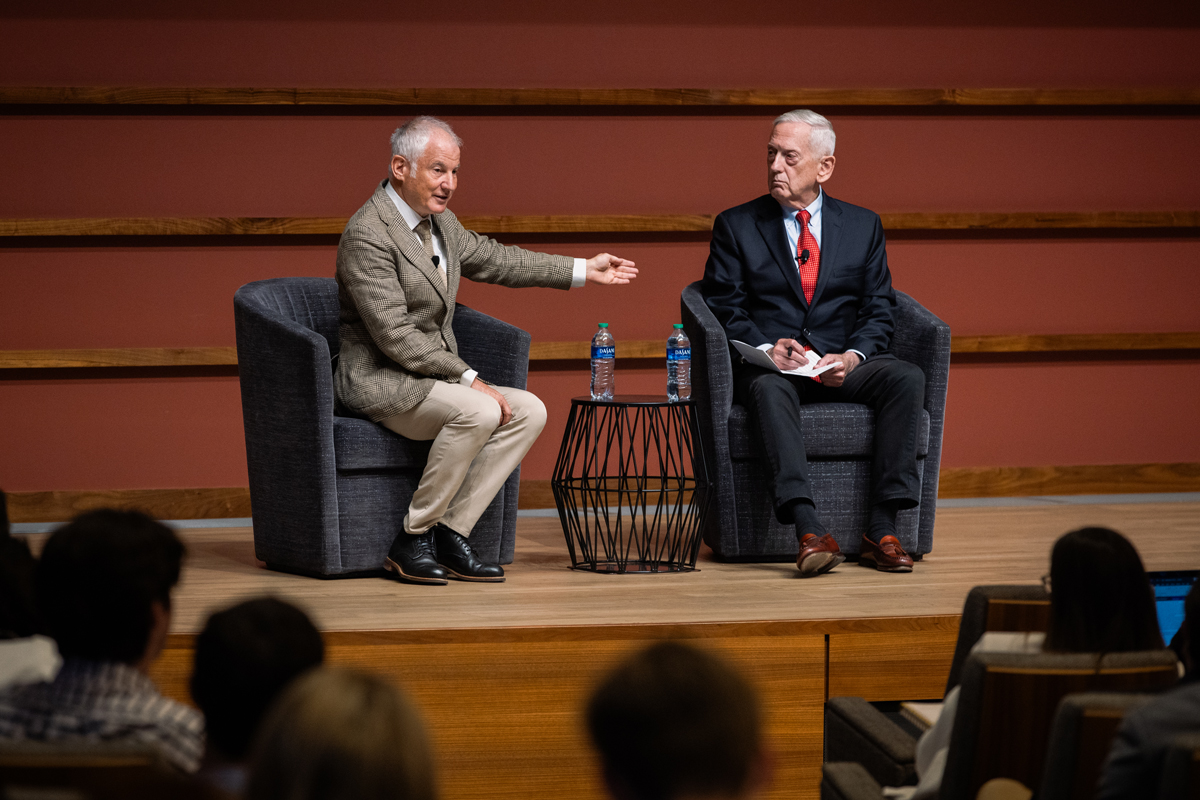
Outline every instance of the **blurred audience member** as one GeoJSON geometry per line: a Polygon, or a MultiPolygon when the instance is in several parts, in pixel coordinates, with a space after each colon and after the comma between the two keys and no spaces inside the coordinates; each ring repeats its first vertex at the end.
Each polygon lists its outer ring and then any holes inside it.
{"type": "Polygon", "coordinates": [[[314,670],[296,680],[285,690],[264,721],[252,751],[247,797],[251,800],[434,800],[436,793],[430,745],[421,718],[402,692],[381,677],[336,670],[314,670]]]}
{"type": "Polygon", "coordinates": [[[46,632],[54,638],[65,662],[53,681],[18,686],[0,694],[0,739],[54,742],[109,741],[143,744],[158,750],[166,760],[184,771],[196,771],[203,749],[203,723],[199,712],[161,696],[146,673],[164,645],[170,622],[171,590],[178,580],[185,547],[170,529],[139,512],[100,510],[83,514],[51,535],[43,550],[35,575],[35,597],[46,632]]]}
{"type": "MultiPolygon", "coordinates": [[[[1105,653],[1163,649],[1152,589],[1137,550],[1124,536],[1108,528],[1089,527],[1069,532],[1058,539],[1052,549],[1047,587],[1050,597],[1050,616],[1047,633],[986,632],[970,652],[1032,652],[1105,653]]],[[[935,725],[922,736],[917,745],[916,764],[919,782],[911,794],[901,789],[889,789],[893,796],[920,800],[937,796],[948,753],[960,688],[955,686],[946,696],[943,709],[935,725]]]]}
{"type": "Polygon", "coordinates": [[[245,787],[245,766],[251,742],[270,706],[292,680],[324,661],[324,645],[320,634],[306,614],[297,607],[276,598],[261,598],[243,602],[211,616],[196,641],[195,666],[191,682],[191,694],[204,715],[207,738],[205,756],[198,776],[232,794],[242,794],[245,787]]]}
{"type": "Polygon", "coordinates": [[[0,689],[17,684],[51,680],[61,664],[54,641],[39,634],[34,603],[34,579],[35,561],[26,542],[11,536],[4,491],[0,491],[0,689]]]}
{"type": "Polygon", "coordinates": [[[587,707],[587,726],[601,757],[604,779],[610,795],[617,800],[681,800],[685,798],[750,798],[766,788],[771,770],[763,747],[759,706],[754,690],[734,668],[710,653],[679,642],[658,643],[628,659],[607,676],[594,693],[587,707]]]}
{"type": "Polygon", "coordinates": [[[1188,672],[1182,685],[1158,697],[1146,705],[1129,713],[1119,728],[1103,772],[1098,799],[1109,800],[1157,796],[1165,748],[1180,734],[1200,732],[1200,683],[1196,667],[1200,662],[1200,583],[1196,583],[1185,600],[1185,619],[1184,624],[1188,672]]]}

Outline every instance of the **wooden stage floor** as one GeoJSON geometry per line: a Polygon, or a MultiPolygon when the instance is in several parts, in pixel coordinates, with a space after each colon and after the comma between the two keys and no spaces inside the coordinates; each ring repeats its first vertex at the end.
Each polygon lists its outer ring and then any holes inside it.
{"type": "Polygon", "coordinates": [[[1030,507],[941,508],[933,551],[910,575],[888,575],[849,563],[818,579],[800,579],[791,564],[726,565],[704,556],[698,573],[613,576],[571,572],[560,526],[555,517],[521,518],[516,560],[502,585],[452,583],[444,587],[408,586],[383,578],[320,580],[265,571],[255,560],[249,528],[185,529],[190,555],[174,603],[174,631],[152,674],[166,694],[187,701],[194,635],[210,612],[240,599],[270,593],[306,608],[325,633],[328,663],[383,673],[404,687],[423,710],[433,741],[442,796],[445,800],[603,798],[597,766],[583,730],[581,712],[592,686],[620,657],[654,640],[679,637],[722,653],[747,675],[762,697],[767,741],[777,765],[769,798],[817,798],[823,749],[823,702],[829,696],[854,695],[876,700],[939,698],[944,690],[964,597],[972,586],[987,583],[1034,583],[1047,571],[1050,546],[1065,531],[1088,524],[1113,526],[1134,541],[1149,570],[1200,568],[1200,503],[1049,505],[1030,507]]]}
{"type": "Polygon", "coordinates": [[[1061,533],[1091,523],[1115,528],[1133,540],[1149,570],[1200,568],[1200,503],[950,508],[939,509],[934,549],[910,574],[890,575],[847,563],[825,576],[801,580],[793,564],[721,564],[703,547],[698,572],[648,575],[599,575],[571,570],[561,527],[556,517],[521,517],[515,558],[504,584],[453,583],[444,587],[411,586],[386,578],[319,580],[267,571],[255,559],[248,527],[182,530],[190,555],[174,601],[174,632],[197,633],[208,614],[237,600],[266,593],[286,598],[305,608],[324,631],[410,630],[599,625],[651,625],[793,620],[829,620],[957,615],[971,586],[988,583],[1034,583],[1047,571],[1050,547],[1061,533]]]}

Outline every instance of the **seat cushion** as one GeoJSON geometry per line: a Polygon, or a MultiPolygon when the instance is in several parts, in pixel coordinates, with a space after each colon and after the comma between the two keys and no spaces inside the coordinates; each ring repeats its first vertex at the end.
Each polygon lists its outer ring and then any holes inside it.
{"type": "MultiPolygon", "coordinates": [[[[801,417],[806,454],[808,458],[870,458],[873,452],[874,432],[874,413],[866,405],[846,403],[818,403],[801,406],[801,417]]],[[[731,457],[737,459],[757,459],[765,457],[757,427],[751,423],[746,407],[735,404],[731,407],[728,428],[731,457]]],[[[924,457],[928,452],[930,422],[928,413],[922,410],[918,437],[918,456],[924,457]]]]}
{"type": "Polygon", "coordinates": [[[337,470],[423,469],[426,463],[431,443],[427,441],[415,441],[404,438],[371,421],[357,418],[334,416],[334,439],[335,461],[337,470]]]}

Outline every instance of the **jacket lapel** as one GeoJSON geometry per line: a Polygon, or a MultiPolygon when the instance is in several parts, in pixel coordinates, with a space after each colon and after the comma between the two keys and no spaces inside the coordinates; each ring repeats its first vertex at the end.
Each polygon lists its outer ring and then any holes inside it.
{"type": "Polygon", "coordinates": [[[425,253],[424,248],[412,230],[408,227],[396,206],[381,185],[374,198],[381,218],[387,227],[389,235],[405,257],[432,285],[449,308],[446,287],[439,270],[425,253]]]}
{"type": "Polygon", "coordinates": [[[763,208],[758,215],[757,227],[774,259],[802,306],[809,307],[804,297],[795,257],[789,253],[788,241],[784,226],[782,207],[771,197],[767,197],[770,205],[763,208]]]}
{"type": "Polygon", "coordinates": [[[451,230],[453,226],[443,224],[442,219],[451,212],[447,211],[433,217],[433,223],[436,230],[441,233],[444,254],[446,261],[446,270],[444,281],[446,288],[444,295],[448,308],[453,308],[456,298],[456,290],[458,285],[461,267],[458,255],[459,249],[456,242],[451,241],[451,230]]]}
{"type": "Polygon", "coordinates": [[[837,251],[840,243],[842,222],[840,205],[825,193],[822,208],[822,239],[820,251],[820,261],[817,284],[813,296],[813,305],[818,304],[823,288],[827,285],[830,274],[835,267],[837,251]]]}

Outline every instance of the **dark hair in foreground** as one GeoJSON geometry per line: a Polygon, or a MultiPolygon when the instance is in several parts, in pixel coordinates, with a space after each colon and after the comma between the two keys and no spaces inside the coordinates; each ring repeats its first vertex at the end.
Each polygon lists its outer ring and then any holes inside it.
{"type": "Polygon", "coordinates": [[[159,602],[165,610],[170,608],[170,591],[178,580],[185,547],[171,529],[140,512],[103,509],[84,513],[53,533],[45,544],[36,572],[36,598],[47,632],[56,640],[61,656],[132,663],[139,661],[145,653],[154,621],[152,603],[159,602]]]}
{"type": "Polygon", "coordinates": [[[247,601],[213,614],[196,640],[194,672],[191,681],[191,695],[205,716],[207,744],[227,759],[242,760],[248,755],[252,738],[273,701],[297,676],[323,663],[324,645],[320,634],[307,615],[297,607],[276,598],[260,598],[247,601]]]}
{"type": "Polygon", "coordinates": [[[605,777],[615,795],[643,800],[669,800],[685,795],[736,797],[747,790],[752,779],[756,761],[762,753],[759,706],[754,690],[735,669],[714,655],[682,643],[670,641],[656,644],[626,660],[607,676],[594,693],[587,707],[587,726],[602,759],[605,777]]]}
{"type": "Polygon", "coordinates": [[[37,632],[37,623],[34,600],[34,579],[35,561],[25,541],[11,537],[5,494],[0,490],[0,639],[27,637],[37,632]]]}
{"type": "Polygon", "coordinates": [[[1159,649],[1164,647],[1158,624],[1152,588],[1136,549],[1124,536],[1108,528],[1087,527],[1064,534],[1054,545],[1051,556],[1051,611],[1045,647],[1049,651],[1072,652],[1118,652],[1159,649]]]}
{"type": "Polygon", "coordinates": [[[436,797],[431,752],[424,726],[416,710],[399,689],[379,677],[347,671],[317,669],[297,679],[283,693],[265,719],[254,744],[246,796],[250,800],[430,800],[436,797]]]}
{"type": "Polygon", "coordinates": [[[1185,618],[1182,628],[1184,640],[1184,650],[1187,656],[1188,678],[1193,679],[1200,678],[1200,580],[1193,585],[1185,599],[1185,618]]]}

